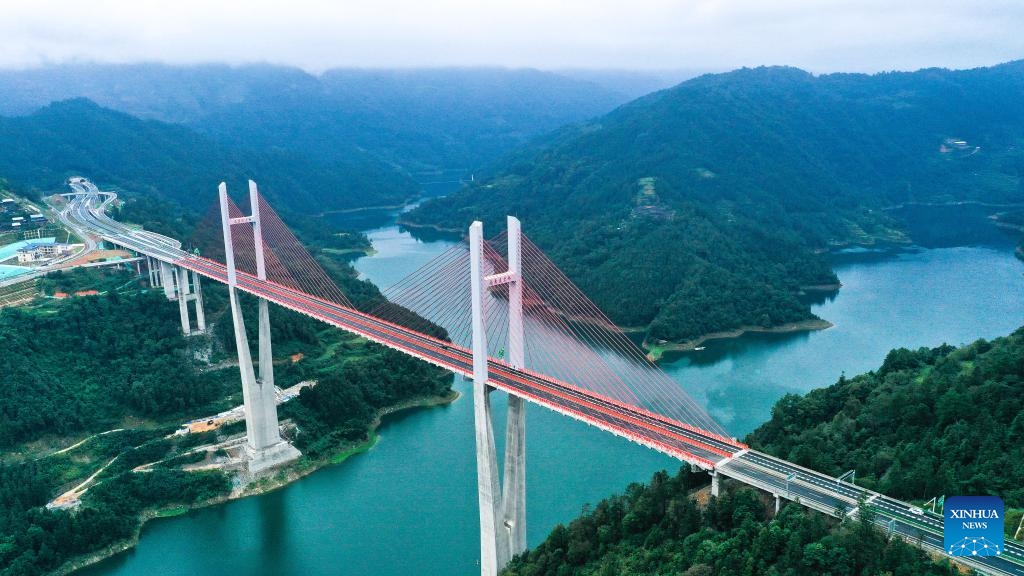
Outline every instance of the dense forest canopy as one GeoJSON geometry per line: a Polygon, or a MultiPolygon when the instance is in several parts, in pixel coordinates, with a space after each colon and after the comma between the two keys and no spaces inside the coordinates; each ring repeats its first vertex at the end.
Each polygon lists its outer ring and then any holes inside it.
{"type": "Polygon", "coordinates": [[[183,415],[198,407],[211,408],[241,386],[236,372],[201,373],[195,369],[180,329],[177,307],[166,304],[166,299],[154,293],[123,296],[113,292],[109,296],[72,298],[48,313],[7,308],[0,311],[0,366],[4,392],[0,397],[0,447],[10,449],[14,444],[50,435],[64,436],[114,428],[128,416],[145,417],[183,415]]]}
{"type": "Polygon", "coordinates": [[[787,395],[774,406],[772,418],[747,437],[752,446],[831,475],[856,468],[858,482],[897,498],[925,500],[941,494],[992,494],[1002,497],[1008,507],[1024,508],[1024,467],[1019,448],[1024,439],[1024,328],[1011,335],[991,341],[980,340],[958,349],[951,346],[916,350],[898,349],[890,352],[879,370],[848,379],[842,378],[832,386],[812,391],[805,396],[787,395]]]}
{"type": "Polygon", "coordinates": [[[810,317],[809,307],[795,298],[801,286],[836,282],[821,251],[850,243],[906,242],[897,222],[880,209],[906,202],[977,200],[994,203],[1024,202],[1024,65],[1023,61],[969,71],[927,70],[911,73],[814,75],[791,68],[760,68],[703,76],[630,103],[596,120],[561,130],[495,163],[487,176],[449,197],[430,202],[405,217],[408,223],[461,229],[474,219],[483,219],[493,234],[502,228],[505,214],[519,215],[526,231],[614,319],[623,324],[648,326],[652,338],[678,340],[745,325],[768,326],[810,317]],[[715,309],[713,318],[696,313],[715,309]]]}

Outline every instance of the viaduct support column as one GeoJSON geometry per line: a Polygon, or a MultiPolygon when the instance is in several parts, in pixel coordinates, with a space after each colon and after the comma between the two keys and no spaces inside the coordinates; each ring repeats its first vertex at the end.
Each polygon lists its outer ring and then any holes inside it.
{"type": "Polygon", "coordinates": [[[199,275],[185,268],[176,266],[171,269],[175,271],[175,279],[177,287],[177,295],[181,317],[183,333],[187,336],[193,333],[190,323],[190,317],[188,307],[188,302],[195,302],[196,314],[196,333],[203,333],[206,329],[205,317],[199,275]]]}
{"type": "Polygon", "coordinates": [[[193,286],[193,298],[195,302],[197,331],[205,333],[206,329],[205,312],[204,312],[202,292],[201,291],[200,276],[198,273],[192,272],[193,286]]]}
{"type": "Polygon", "coordinates": [[[183,333],[187,336],[191,334],[190,318],[188,309],[189,283],[188,276],[189,272],[187,269],[175,266],[174,268],[178,288],[177,293],[183,333]]]}
{"type": "Polygon", "coordinates": [[[165,295],[168,300],[174,300],[176,295],[175,288],[175,280],[171,265],[161,260],[159,264],[160,270],[160,275],[161,283],[164,289],[165,295]]]}
{"type": "Polygon", "coordinates": [[[712,478],[711,489],[711,497],[718,497],[720,492],[720,476],[715,469],[710,472],[712,478]]]}
{"type": "Polygon", "coordinates": [[[265,313],[266,301],[260,302],[260,379],[256,378],[237,291],[237,276],[235,268],[230,226],[240,224],[252,224],[257,255],[258,270],[265,276],[262,248],[262,238],[259,226],[258,199],[255,184],[250,181],[250,196],[254,210],[253,216],[232,219],[229,214],[226,185],[221,182],[219,189],[227,271],[229,296],[243,387],[243,397],[246,421],[248,465],[251,474],[297,459],[301,453],[280,437],[276,406],[276,397],[270,360],[269,315],[265,313]]]}
{"type": "Polygon", "coordinates": [[[150,288],[154,288],[158,285],[155,271],[154,260],[152,257],[148,256],[146,258],[147,265],[148,277],[150,288]]]}

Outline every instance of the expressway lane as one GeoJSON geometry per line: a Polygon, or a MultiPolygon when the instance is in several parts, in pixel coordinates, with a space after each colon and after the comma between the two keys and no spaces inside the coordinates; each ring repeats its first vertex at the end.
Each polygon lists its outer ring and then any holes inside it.
{"type": "MultiPolygon", "coordinates": [[[[760,452],[749,450],[725,463],[719,463],[716,470],[720,473],[768,490],[790,500],[800,499],[800,503],[827,512],[841,508],[853,513],[863,502],[874,515],[873,522],[888,529],[890,521],[894,521],[893,530],[909,541],[940,554],[945,554],[943,519],[927,512],[915,513],[915,507],[910,504],[847,482],[840,482],[835,478],[760,452]],[[787,493],[785,478],[794,474],[787,493]]],[[[1005,544],[1005,554],[999,557],[975,558],[961,561],[985,573],[1024,576],[1024,545],[1007,540],[1005,544]]]]}

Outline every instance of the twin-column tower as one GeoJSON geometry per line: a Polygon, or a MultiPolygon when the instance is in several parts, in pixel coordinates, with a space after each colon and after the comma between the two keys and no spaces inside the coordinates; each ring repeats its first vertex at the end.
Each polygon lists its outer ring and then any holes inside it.
{"type": "Polygon", "coordinates": [[[257,473],[265,469],[299,458],[300,452],[280,436],[276,404],[276,391],[274,383],[268,301],[263,298],[258,298],[258,351],[259,371],[258,378],[254,371],[240,303],[236,287],[237,281],[231,227],[238,225],[251,225],[254,243],[258,279],[266,281],[266,272],[259,203],[259,195],[256,183],[250,180],[249,187],[251,210],[250,216],[232,218],[229,213],[229,201],[225,182],[219,185],[219,195],[225,250],[229,298],[242,383],[246,425],[248,465],[250,473],[257,473]]]}
{"type": "Polygon", "coordinates": [[[478,493],[480,514],[481,576],[495,576],[513,557],[526,550],[525,500],[525,400],[509,394],[504,461],[504,480],[499,480],[491,410],[490,393],[493,389],[488,383],[488,359],[485,295],[488,287],[508,284],[508,361],[513,368],[522,369],[525,363],[522,299],[523,295],[521,229],[519,219],[509,216],[507,220],[508,248],[508,271],[487,276],[483,276],[483,227],[481,221],[474,222],[469,228],[471,287],[474,419],[477,457],[478,493]]]}

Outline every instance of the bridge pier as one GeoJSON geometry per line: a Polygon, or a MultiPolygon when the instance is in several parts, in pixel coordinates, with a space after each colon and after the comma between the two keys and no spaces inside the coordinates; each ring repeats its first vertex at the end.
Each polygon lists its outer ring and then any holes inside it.
{"type": "Polygon", "coordinates": [[[205,317],[199,275],[185,268],[179,267],[172,267],[176,272],[175,276],[177,284],[177,296],[181,317],[183,333],[187,336],[193,334],[204,333],[206,329],[205,317]],[[191,330],[190,317],[188,306],[188,302],[195,302],[196,314],[196,331],[191,330]]]}
{"type": "Polygon", "coordinates": [[[172,265],[159,260],[159,274],[151,273],[151,284],[154,277],[158,277],[163,286],[165,295],[169,301],[178,300],[183,335],[188,336],[194,334],[204,333],[206,329],[205,315],[199,275],[184,268],[172,265]],[[196,330],[192,331],[188,302],[195,302],[196,314],[196,330]]]}
{"type": "Polygon", "coordinates": [[[781,501],[780,494],[774,492],[774,515],[778,516],[781,506],[781,501]]]}
{"type": "Polygon", "coordinates": [[[172,300],[176,299],[175,282],[172,266],[168,263],[161,260],[159,263],[159,273],[161,281],[161,285],[163,286],[165,295],[168,300],[172,300]]]}
{"type": "Polygon", "coordinates": [[[196,315],[197,331],[201,333],[206,333],[206,325],[205,316],[201,286],[201,276],[197,273],[193,271],[192,273],[193,287],[193,299],[195,303],[196,315]]]}
{"type": "Polygon", "coordinates": [[[182,331],[187,336],[191,334],[190,318],[188,307],[189,281],[188,283],[188,270],[178,267],[174,267],[177,290],[177,298],[179,305],[179,310],[181,319],[182,331]]]}
{"type": "Polygon", "coordinates": [[[236,286],[237,282],[231,234],[231,225],[252,223],[256,251],[257,275],[260,279],[266,279],[262,236],[259,220],[258,191],[254,182],[249,181],[252,216],[240,218],[230,218],[226,185],[221,182],[219,191],[228,280],[228,290],[243,389],[243,398],[246,421],[248,468],[252,475],[296,459],[302,454],[280,436],[276,404],[276,392],[274,384],[268,302],[264,299],[259,299],[259,345],[258,349],[259,379],[255,373],[236,286]]]}
{"type": "Polygon", "coordinates": [[[499,481],[490,398],[491,388],[488,384],[488,360],[484,296],[487,286],[509,285],[509,329],[508,344],[509,362],[513,368],[523,368],[525,363],[522,309],[521,254],[520,223],[516,218],[508,217],[508,272],[484,277],[482,266],[483,245],[482,224],[475,221],[470,228],[473,372],[474,390],[474,413],[478,479],[478,495],[480,514],[481,576],[495,576],[513,557],[526,550],[525,493],[525,400],[509,395],[504,460],[504,479],[499,481]]]}
{"type": "Polygon", "coordinates": [[[155,266],[153,257],[148,256],[146,257],[147,265],[148,277],[150,288],[154,288],[159,286],[158,276],[158,272],[155,266]]]}
{"type": "Polygon", "coordinates": [[[712,470],[710,473],[712,481],[711,484],[711,497],[718,497],[720,493],[720,474],[716,470],[712,470]]]}

